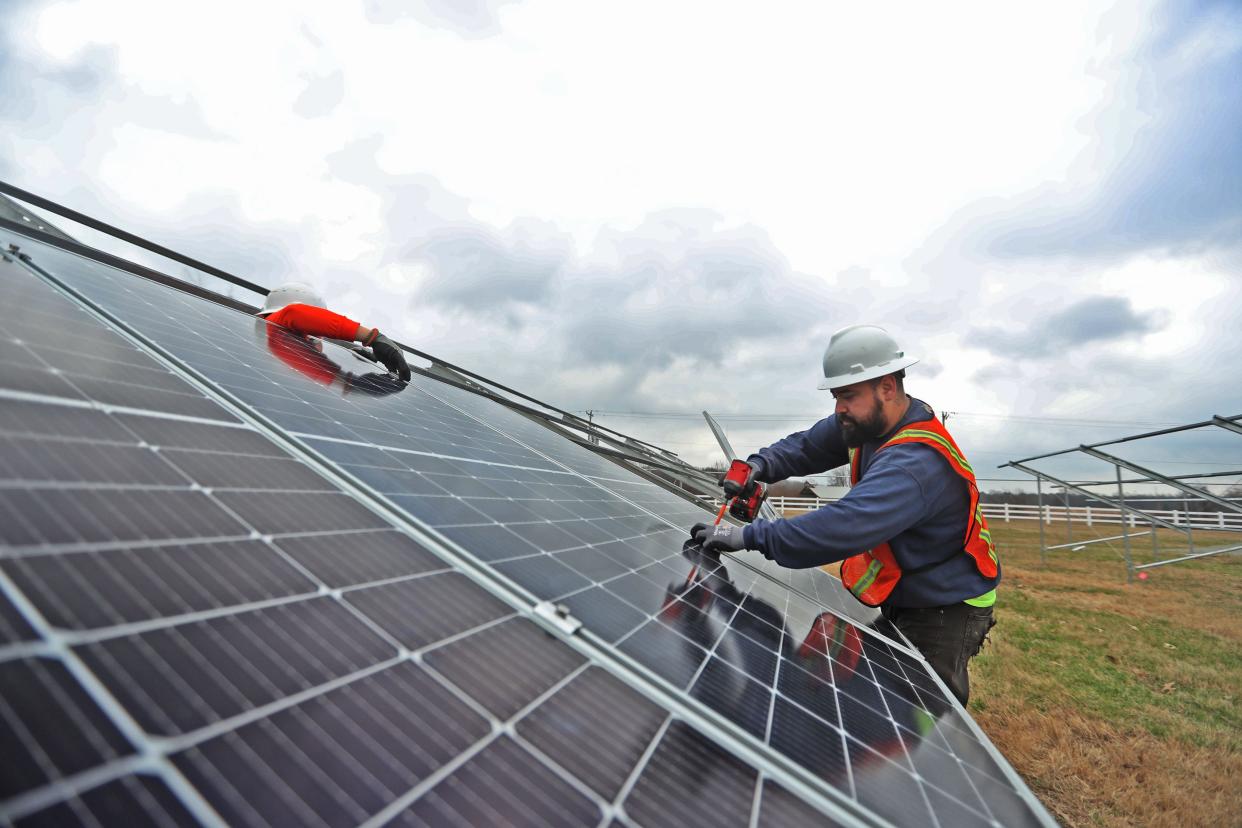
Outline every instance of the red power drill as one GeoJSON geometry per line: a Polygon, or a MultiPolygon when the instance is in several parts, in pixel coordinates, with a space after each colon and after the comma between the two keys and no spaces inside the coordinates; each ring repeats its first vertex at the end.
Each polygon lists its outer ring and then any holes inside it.
{"type": "Polygon", "coordinates": [[[753,471],[752,467],[743,460],[734,460],[721,481],[725,489],[729,513],[734,517],[744,522],[754,521],[767,494],[766,484],[750,479],[753,471]],[[729,501],[730,491],[736,492],[729,501]]]}

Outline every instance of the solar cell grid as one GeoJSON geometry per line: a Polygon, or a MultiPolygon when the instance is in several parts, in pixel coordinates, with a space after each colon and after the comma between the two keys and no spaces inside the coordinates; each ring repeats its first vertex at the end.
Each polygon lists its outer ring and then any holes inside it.
{"type": "MultiPolygon", "coordinates": [[[[893,773],[912,793],[899,806],[903,819],[935,822],[936,807],[986,822],[986,809],[969,778],[919,774],[917,756],[960,766],[964,754],[985,765],[986,749],[954,749],[968,734],[922,664],[861,627],[834,651],[801,653],[802,628],[841,600],[839,584],[825,576],[776,573],[786,584],[801,579],[797,593],[753,572],[762,562],[730,563],[732,583],[685,581],[690,564],[679,555],[685,525],[706,515],[702,509],[566,441],[532,420],[474,395],[423,378],[396,394],[377,395],[373,386],[314,382],[306,369],[325,370],[324,356],[295,342],[291,359],[278,360],[250,318],[45,250],[36,259],[264,416],[301,437],[305,444],[537,597],[561,600],[594,632],[663,677],[878,813],[881,782],[893,773]],[[901,719],[929,713],[932,731],[901,719]],[[893,756],[879,749],[891,737],[893,756]]],[[[192,607],[180,623],[94,637],[75,648],[128,710],[146,703],[144,727],[163,728],[191,741],[175,763],[220,813],[254,825],[278,813],[298,813],[329,824],[350,824],[378,812],[407,819],[461,812],[449,791],[462,791],[475,807],[496,793],[487,783],[501,777],[559,791],[546,812],[538,802],[505,798],[504,806],[554,821],[570,814],[614,814],[643,825],[682,821],[672,782],[692,758],[706,761],[693,796],[729,803],[715,783],[738,795],[728,811],[777,820],[796,809],[789,794],[683,721],[676,721],[649,744],[613,801],[524,736],[521,711],[498,740],[489,719],[519,709],[471,658],[490,653],[492,667],[513,678],[513,691],[544,686],[512,653],[540,651],[531,626],[476,595],[458,602],[444,585],[466,582],[421,554],[389,549],[348,562],[330,553],[330,544],[382,532],[387,523],[292,460],[258,461],[262,451],[183,451],[219,437],[225,444],[253,430],[186,422],[181,447],[154,452],[192,483],[189,492],[219,507],[211,522],[229,530],[220,537],[180,525],[167,539],[251,541],[317,589],[360,584],[335,598],[306,598],[288,591],[272,604],[216,617],[192,607]],[[376,791],[373,777],[352,781],[322,749],[328,721],[343,722],[334,704],[316,707],[321,700],[344,698],[392,674],[405,682],[432,681],[484,721],[485,731],[404,790],[376,791]],[[182,684],[176,691],[142,688],[133,676],[155,672],[182,684]],[[267,619],[299,612],[300,638],[267,619]],[[200,693],[190,712],[170,710],[178,691],[200,693]],[[347,630],[335,661],[320,650],[347,630]],[[295,771],[278,779],[265,769],[290,764],[295,771]],[[399,661],[403,648],[414,649],[419,665],[399,661]],[[317,725],[296,731],[313,709],[317,725]],[[246,797],[259,797],[252,811],[238,804],[246,797]]],[[[130,535],[111,523],[93,548],[135,540],[175,556],[158,531],[174,517],[163,513],[130,535]]],[[[17,545],[18,559],[79,548],[83,542],[40,538],[17,545]]],[[[373,368],[331,344],[323,346],[339,377],[373,368]]],[[[988,790],[1012,803],[1019,822],[1033,818],[1010,786],[988,790]]],[[[569,674],[544,703],[593,670],[572,659],[569,674]]],[[[97,488],[71,492],[75,498],[110,494],[97,488]]],[[[471,721],[455,713],[435,727],[471,721]]]]}
{"type": "Polygon", "coordinates": [[[200,621],[191,621],[140,633],[99,640],[77,647],[77,654],[148,733],[158,735],[184,734],[396,658],[396,648],[340,603],[327,598],[315,598],[200,621]]]}
{"type": "Polygon", "coordinates": [[[417,665],[404,661],[184,750],[172,759],[194,786],[203,791],[229,825],[277,825],[292,822],[315,825],[349,825],[363,822],[490,733],[490,723],[417,665]],[[420,734],[416,741],[402,736],[409,733],[420,734]]]}
{"type": "Polygon", "coordinates": [[[591,789],[610,802],[616,798],[667,718],[667,712],[634,690],[598,668],[590,668],[576,675],[546,702],[516,724],[517,736],[563,767],[574,769],[591,789]]]}
{"type": "Polygon", "coordinates": [[[328,587],[337,588],[390,580],[428,572],[446,570],[448,565],[403,534],[389,529],[352,533],[325,533],[282,536],[273,540],[271,544],[328,587]]]}
{"type": "Polygon", "coordinates": [[[100,402],[217,419],[231,419],[217,404],[203,397],[182,380],[165,370],[152,370],[154,363],[131,347],[128,362],[89,357],[97,352],[115,355],[125,352],[126,343],[120,336],[96,324],[86,327],[89,316],[70,301],[31,280],[20,281],[10,280],[8,298],[27,312],[0,320],[0,335],[8,339],[7,361],[16,364],[7,370],[18,382],[6,381],[7,387],[60,396],[88,397],[100,402]],[[64,349],[89,355],[85,363],[80,363],[64,349]]]}
{"type": "MultiPolygon", "coordinates": [[[[418,634],[457,642],[432,659],[463,686],[482,697],[481,709],[513,710],[513,701],[488,699],[496,684],[487,682],[519,643],[527,660],[507,664],[537,690],[549,673],[530,668],[539,635],[529,624],[489,645],[496,658],[484,674],[472,665],[461,627],[478,621],[485,632],[497,619],[477,614],[491,597],[438,588],[422,602],[367,605],[374,617],[350,612],[382,591],[402,590],[419,579],[347,591],[343,603],[315,596],[317,571],[336,575],[334,583],[350,584],[426,573],[427,579],[448,577],[427,554],[391,540],[377,541],[378,554],[356,560],[325,554],[325,547],[370,549],[367,540],[396,533],[366,530],[368,518],[355,531],[307,532],[305,519],[296,534],[251,538],[258,531],[285,528],[263,523],[265,502],[248,496],[256,485],[280,488],[262,495],[315,499],[324,485],[247,429],[2,398],[0,422],[16,430],[4,433],[6,474],[1,486],[28,495],[33,476],[54,487],[39,493],[87,508],[65,511],[62,528],[36,514],[26,534],[8,526],[2,567],[57,635],[78,634],[75,656],[143,730],[190,743],[173,759],[217,813],[233,816],[238,789],[252,797],[235,815],[241,823],[312,811],[328,824],[355,821],[402,790],[401,785],[368,798],[392,755],[354,781],[332,755],[310,757],[300,748],[333,733],[330,745],[374,752],[377,733],[341,727],[337,712],[308,730],[302,708],[324,708],[317,700],[366,680],[373,670],[387,671],[399,652],[388,637],[424,609],[418,634]],[[130,532],[102,531],[99,542],[83,547],[84,528],[118,529],[92,510],[105,485],[134,486],[133,495],[194,495],[223,506],[206,527],[178,522],[175,510],[143,511],[130,532]],[[63,429],[38,429],[46,412],[77,434],[100,434],[104,439],[75,438],[73,454],[57,454],[50,446],[68,445],[63,429]],[[60,463],[36,461],[59,456],[75,458],[60,463]],[[288,701],[310,695],[290,708],[288,701]]],[[[150,809],[159,797],[130,781],[88,788],[74,798],[28,814],[32,821],[106,812],[109,807],[150,809]]],[[[565,772],[512,745],[503,772],[575,789],[565,772]]],[[[460,766],[464,778],[483,784],[488,759],[508,743],[496,743],[460,766]]],[[[76,748],[75,757],[89,765],[111,760],[76,748]]],[[[468,717],[458,712],[435,724],[459,729],[468,717]]],[[[328,515],[336,530],[350,526],[349,513],[328,515]]],[[[601,805],[578,792],[586,812],[599,813],[601,805]]],[[[554,813],[565,814],[566,797],[556,796],[554,813]]],[[[292,499],[277,512],[307,506],[292,499]]],[[[448,753],[435,768],[452,765],[448,753]]],[[[498,604],[501,619],[512,611],[498,604]]],[[[117,508],[116,519],[133,517],[117,508]]]]}
{"type": "Polygon", "coordinates": [[[17,820],[14,828],[61,828],[72,825],[102,826],[123,824],[132,828],[164,828],[170,826],[189,828],[198,824],[182,804],[160,779],[144,775],[130,775],[89,789],[78,795],[17,820]]]}
{"type": "Polygon", "coordinates": [[[96,550],[56,554],[12,556],[0,562],[0,566],[52,626],[64,630],[83,630],[115,626],[227,608],[316,591],[316,584],[295,568],[272,545],[253,540],[245,540],[96,550]]]}
{"type": "Polygon", "coordinates": [[[28,622],[20,613],[9,598],[0,592],[0,648],[4,645],[36,640],[38,636],[28,622]]]}
{"type": "Polygon", "coordinates": [[[60,663],[46,658],[25,658],[0,662],[0,740],[6,747],[0,754],[0,801],[85,770],[95,765],[131,754],[134,748],[60,663]]]}
{"type": "Polygon", "coordinates": [[[705,739],[701,734],[678,723],[672,723],[664,731],[653,755],[635,782],[632,794],[626,799],[626,813],[640,824],[688,826],[748,826],[755,795],[757,771],[705,739]],[[676,796],[676,791],[695,791],[694,797],[676,796]]]}
{"type": "Polygon", "coordinates": [[[530,761],[529,755],[511,739],[502,736],[490,744],[395,818],[391,824],[432,828],[446,824],[477,825],[512,823],[530,825],[563,826],[595,825],[601,820],[601,809],[563,778],[544,766],[530,761]]]}

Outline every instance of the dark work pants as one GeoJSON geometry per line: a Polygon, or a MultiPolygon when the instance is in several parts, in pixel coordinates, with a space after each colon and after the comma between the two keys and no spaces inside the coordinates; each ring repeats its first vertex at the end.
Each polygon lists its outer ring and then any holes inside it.
{"type": "Polygon", "coordinates": [[[995,624],[992,607],[982,608],[961,603],[941,607],[915,608],[881,607],[882,614],[896,626],[924,656],[935,671],[961,703],[965,707],[969,696],[968,660],[978,653],[990,628],[995,624]]]}

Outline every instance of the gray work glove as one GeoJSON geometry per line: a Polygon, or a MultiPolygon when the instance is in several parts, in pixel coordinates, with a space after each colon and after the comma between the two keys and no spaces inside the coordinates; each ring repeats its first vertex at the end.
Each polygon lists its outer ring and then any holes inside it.
{"type": "Polygon", "coordinates": [[[700,544],[704,553],[711,555],[718,555],[723,552],[739,551],[745,547],[743,536],[743,528],[732,524],[724,523],[716,524],[696,523],[691,529],[691,534],[695,541],[700,544]]]}
{"type": "Polygon", "coordinates": [[[377,360],[392,372],[398,375],[401,380],[409,381],[411,377],[411,372],[400,348],[383,334],[377,333],[370,343],[370,347],[377,360]]]}

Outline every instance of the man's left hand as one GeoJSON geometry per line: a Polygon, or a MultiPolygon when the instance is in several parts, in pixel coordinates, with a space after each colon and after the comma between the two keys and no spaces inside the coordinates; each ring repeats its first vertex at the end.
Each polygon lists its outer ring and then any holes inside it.
{"type": "Polygon", "coordinates": [[[732,552],[742,550],[745,546],[742,527],[725,523],[715,524],[697,523],[691,529],[691,535],[701,546],[705,553],[718,555],[723,552],[732,552]]]}

